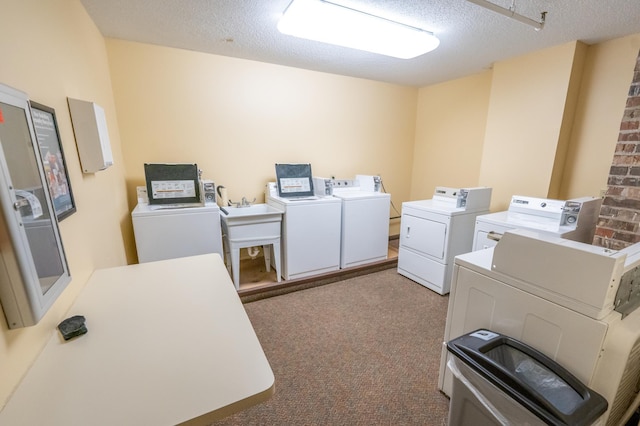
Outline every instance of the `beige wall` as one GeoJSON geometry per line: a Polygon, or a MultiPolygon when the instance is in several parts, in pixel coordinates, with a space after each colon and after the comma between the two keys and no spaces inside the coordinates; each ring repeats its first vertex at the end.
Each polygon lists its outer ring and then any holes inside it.
{"type": "Polygon", "coordinates": [[[574,42],[496,63],[491,71],[419,89],[419,96],[410,199],[430,198],[436,185],[459,187],[482,185],[493,187],[492,211],[505,209],[511,196],[515,194],[565,199],[586,196],[599,196],[606,184],[628,91],[640,45],[640,35],[637,34],[590,46],[574,42]]]}
{"type": "Polygon", "coordinates": [[[463,188],[479,186],[480,160],[482,156],[486,120],[487,116],[492,73],[487,71],[480,74],[435,85],[421,88],[419,94],[416,131],[410,196],[412,200],[427,199],[432,197],[436,186],[443,186],[463,188]]]}
{"type": "Polygon", "coordinates": [[[559,198],[560,191],[563,191],[562,184],[564,170],[567,165],[569,147],[571,142],[570,138],[575,118],[575,113],[580,93],[582,77],[584,72],[586,54],[589,47],[583,43],[578,42],[575,47],[565,102],[561,120],[555,156],[553,163],[549,186],[547,193],[548,198],[559,198]]]}
{"type": "Polygon", "coordinates": [[[555,159],[559,146],[565,108],[567,101],[577,43],[569,43],[494,64],[487,122],[479,180],[481,185],[492,187],[492,210],[507,208],[511,197],[515,194],[543,197],[548,196],[555,159]]]}
{"type": "MultiPolygon", "coordinates": [[[[3,317],[0,323],[0,408],[4,405],[8,396],[49,338],[56,334],[56,326],[65,316],[69,307],[95,268],[125,264],[125,255],[121,228],[128,219],[122,159],[104,40],[78,1],[74,0],[0,0],[0,26],[2,33],[0,40],[0,82],[26,92],[32,100],[55,109],[73,192],[78,211],[60,223],[61,234],[70,267],[72,283],[37,326],[9,331],[3,317]],[[115,161],[115,166],[94,175],[82,175],[66,100],[68,96],[94,101],[105,109],[115,161]]],[[[92,314],[86,313],[89,330],[92,314]]]]}
{"type": "Polygon", "coordinates": [[[640,47],[640,33],[588,47],[581,87],[568,155],[569,161],[564,170],[561,198],[569,198],[587,195],[598,196],[602,190],[607,190],[607,180],[613,157],[630,85],[632,81],[634,68],[640,47]]]}
{"type": "MultiPolygon", "coordinates": [[[[315,176],[352,178],[357,174],[379,174],[398,209],[401,202],[408,199],[411,175],[411,155],[414,139],[417,89],[263,63],[109,39],[107,45],[126,168],[129,208],[134,209],[136,201],[135,187],[144,184],[143,163],[148,162],[195,162],[203,171],[203,176],[227,188],[230,200],[239,202],[242,197],[264,203],[264,186],[275,179],[274,163],[310,162],[315,176]]],[[[135,261],[135,248],[132,235],[128,241],[128,259],[135,261]]]]}

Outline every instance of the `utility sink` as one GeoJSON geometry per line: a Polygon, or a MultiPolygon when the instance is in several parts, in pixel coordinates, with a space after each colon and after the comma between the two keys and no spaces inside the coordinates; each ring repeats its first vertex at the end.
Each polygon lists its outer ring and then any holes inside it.
{"type": "Polygon", "coordinates": [[[239,207],[221,207],[220,209],[223,214],[223,219],[226,215],[226,219],[233,221],[245,219],[256,219],[259,217],[281,217],[283,212],[267,204],[252,204],[254,205],[239,207]]]}
{"type": "Polygon", "coordinates": [[[276,268],[277,281],[280,282],[280,237],[282,216],[283,212],[266,204],[255,204],[250,206],[236,207],[221,207],[221,224],[226,245],[225,256],[228,260],[227,264],[231,266],[234,284],[239,290],[239,249],[262,245],[264,249],[265,265],[268,272],[270,268],[270,260],[271,250],[269,246],[273,246],[273,251],[276,268]]]}
{"type": "Polygon", "coordinates": [[[223,231],[230,240],[243,239],[272,238],[280,235],[280,224],[283,212],[267,204],[256,204],[246,207],[220,207],[223,231]]]}

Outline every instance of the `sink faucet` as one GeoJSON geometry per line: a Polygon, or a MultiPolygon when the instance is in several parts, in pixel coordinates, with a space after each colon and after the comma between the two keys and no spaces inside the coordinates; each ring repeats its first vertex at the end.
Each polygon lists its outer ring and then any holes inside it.
{"type": "Polygon", "coordinates": [[[247,197],[242,197],[242,198],[241,202],[237,203],[234,203],[237,208],[245,207],[249,207],[253,204],[251,203],[255,203],[256,199],[257,198],[252,199],[254,200],[250,202],[245,198],[247,197]]]}

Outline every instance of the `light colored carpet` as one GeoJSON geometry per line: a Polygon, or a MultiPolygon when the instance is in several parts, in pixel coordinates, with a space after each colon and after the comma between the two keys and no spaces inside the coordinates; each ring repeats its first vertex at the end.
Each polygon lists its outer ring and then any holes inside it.
{"type": "Polygon", "coordinates": [[[214,424],[221,425],[445,425],[450,401],[436,388],[448,299],[433,292],[398,274],[394,268],[383,271],[245,304],[246,310],[275,374],[275,395],[269,400],[214,424]]]}

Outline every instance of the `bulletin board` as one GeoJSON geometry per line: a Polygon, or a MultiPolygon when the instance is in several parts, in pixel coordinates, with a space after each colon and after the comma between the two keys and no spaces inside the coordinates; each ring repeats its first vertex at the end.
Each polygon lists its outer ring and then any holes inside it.
{"type": "Polygon", "coordinates": [[[34,127],[49,191],[52,199],[56,216],[59,222],[75,212],[76,208],[66,164],[54,109],[38,103],[30,101],[31,114],[34,127]]]}

